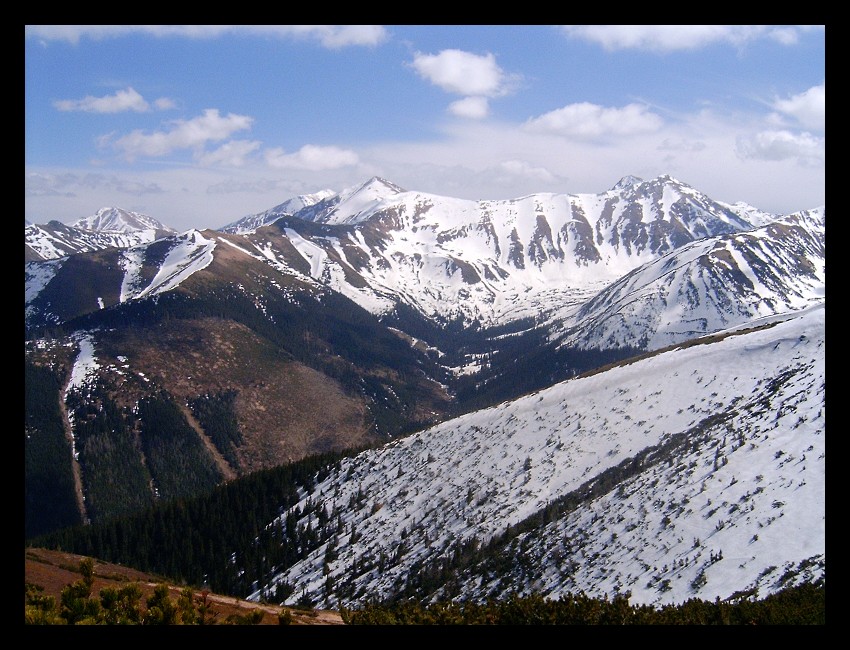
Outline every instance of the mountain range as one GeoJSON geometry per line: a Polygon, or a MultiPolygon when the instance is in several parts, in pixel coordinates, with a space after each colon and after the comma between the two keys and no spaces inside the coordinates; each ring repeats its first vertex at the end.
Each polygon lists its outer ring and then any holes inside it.
{"type": "MultiPolygon", "coordinates": [[[[767,214],[749,205],[720,203],[668,175],[646,181],[628,175],[603,194],[537,194],[506,201],[470,201],[406,190],[379,177],[345,190],[300,196],[221,228],[178,233],[147,216],[108,208],[73,224],[26,225],[25,300],[27,378],[48,374],[41,398],[69,409],[58,430],[73,442],[72,453],[50,452],[65,472],[65,511],[35,524],[28,534],[137,511],[163,499],[194,494],[233,478],[333,449],[364,447],[280,519],[307,528],[326,518],[316,546],[297,564],[275,567],[251,597],[309,600],[333,607],[372,597],[485,598],[509,591],[623,593],[648,604],[780,588],[797,580],[823,580],[825,206],[787,215],[767,214]],[[168,412],[179,423],[180,437],[154,424],[168,412]],[[188,458],[205,467],[186,480],[188,458]],[[103,462],[105,448],[122,462],[103,462]]],[[[33,460],[31,513],[42,507],[51,477],[33,460]]],[[[27,453],[43,456],[48,426],[29,423],[27,453]]]]}

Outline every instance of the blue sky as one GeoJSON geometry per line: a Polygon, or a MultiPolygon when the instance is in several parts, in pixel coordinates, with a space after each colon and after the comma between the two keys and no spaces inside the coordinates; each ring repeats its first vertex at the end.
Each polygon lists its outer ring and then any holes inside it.
{"type": "Polygon", "coordinates": [[[377,175],[408,189],[468,199],[511,199],[538,192],[593,193],[605,191],[627,174],[648,178],[667,173],[722,202],[743,201],[767,211],[784,214],[825,204],[825,30],[822,26],[476,25],[208,26],[30,26],[25,27],[25,217],[29,222],[75,221],[108,206],[143,212],[177,229],[217,228],[301,194],[347,188],[377,175]]]}

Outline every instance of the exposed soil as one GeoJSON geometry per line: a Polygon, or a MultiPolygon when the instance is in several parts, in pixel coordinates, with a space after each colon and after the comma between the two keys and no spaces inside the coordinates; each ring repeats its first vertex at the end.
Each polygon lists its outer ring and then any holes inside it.
{"type": "MultiPolygon", "coordinates": [[[[59,551],[36,548],[25,548],[25,581],[43,588],[43,594],[54,596],[58,605],[63,587],[80,580],[79,565],[84,556],[59,551]]],[[[344,625],[340,613],[331,611],[298,609],[251,602],[232,597],[206,592],[207,601],[211,602],[216,624],[224,623],[230,615],[244,616],[258,609],[264,612],[260,625],[280,625],[279,614],[288,610],[292,616],[291,625],[344,625]]],[[[105,587],[117,587],[134,582],[140,586],[143,592],[142,603],[151,595],[158,584],[168,584],[172,600],[176,601],[184,587],[170,583],[166,579],[123,566],[94,560],[94,582],[91,593],[97,594],[105,587]]],[[[195,589],[196,598],[202,598],[204,593],[195,589]]]]}

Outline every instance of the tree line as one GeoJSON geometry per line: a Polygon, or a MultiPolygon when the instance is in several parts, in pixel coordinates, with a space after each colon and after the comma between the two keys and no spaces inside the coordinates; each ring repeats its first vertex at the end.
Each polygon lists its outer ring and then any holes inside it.
{"type": "Polygon", "coordinates": [[[629,604],[629,595],[619,595],[611,599],[590,597],[582,593],[564,595],[557,599],[548,599],[540,595],[521,596],[513,594],[505,598],[484,603],[468,602],[440,602],[424,604],[414,601],[390,604],[370,603],[359,609],[341,609],[341,615],[346,625],[825,625],[825,585],[802,584],[756,600],[745,598],[709,601],[692,598],[682,603],[659,607],[629,604]]]}

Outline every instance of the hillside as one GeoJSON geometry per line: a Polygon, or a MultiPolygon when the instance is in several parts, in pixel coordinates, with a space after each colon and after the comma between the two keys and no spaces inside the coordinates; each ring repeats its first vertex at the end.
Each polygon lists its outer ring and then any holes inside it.
{"type": "Polygon", "coordinates": [[[679,602],[693,596],[711,600],[751,589],[763,595],[799,580],[812,581],[823,577],[825,544],[825,420],[824,309],[817,308],[755,328],[709,337],[564,382],[515,401],[471,413],[344,461],[268,527],[268,544],[304,544],[293,531],[307,529],[316,532],[307,557],[281,567],[253,594],[290,602],[306,593],[319,605],[357,603],[366,598],[483,600],[512,590],[554,597],[578,590],[593,596],[630,592],[633,602],[652,604],[679,602]]]}
{"type": "Polygon", "coordinates": [[[479,602],[512,594],[558,597],[581,592],[596,598],[627,594],[633,603],[660,606],[696,598],[712,601],[742,594],[762,598],[800,584],[822,585],[825,578],[825,412],[824,311],[821,307],[683,344],[609,366],[496,407],[473,412],[371,450],[295,464],[227,483],[210,496],[161,504],[154,512],[52,535],[39,543],[84,552],[198,582],[205,574],[218,589],[254,600],[335,608],[360,608],[367,602],[479,602]]]}
{"type": "MultiPolygon", "coordinates": [[[[59,603],[63,589],[81,579],[80,562],[89,558],[93,561],[94,577],[92,593],[97,596],[104,589],[118,589],[135,583],[141,588],[143,602],[152,596],[157,585],[167,585],[171,600],[177,601],[185,587],[174,584],[164,577],[150,574],[121,565],[97,560],[83,556],[65,552],[40,548],[26,548],[24,562],[24,574],[25,584],[35,587],[40,595],[52,597],[59,603]]],[[[261,612],[262,616],[257,625],[280,625],[280,614],[291,614],[291,625],[342,625],[343,621],[338,612],[282,607],[269,604],[260,604],[195,588],[192,592],[196,603],[208,603],[210,607],[208,616],[216,624],[226,624],[229,618],[238,617],[250,618],[255,612],[261,612]]]]}

